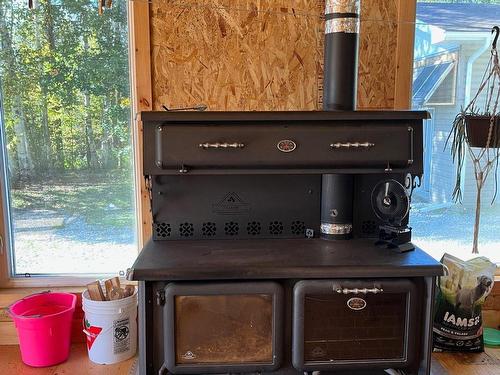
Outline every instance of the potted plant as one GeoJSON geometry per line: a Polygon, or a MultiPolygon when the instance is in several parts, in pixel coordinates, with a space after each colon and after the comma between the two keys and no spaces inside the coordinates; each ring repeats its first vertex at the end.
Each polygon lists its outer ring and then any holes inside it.
{"type": "MultiPolygon", "coordinates": [[[[453,122],[451,132],[446,143],[451,139],[451,153],[453,161],[456,165],[456,178],[453,196],[455,202],[462,202],[462,176],[461,172],[465,162],[466,154],[470,157],[473,164],[476,183],[476,201],[473,246],[473,253],[478,253],[478,241],[481,207],[481,193],[489,176],[493,174],[496,180],[500,158],[500,64],[496,46],[500,31],[499,27],[495,26],[491,33],[496,33],[492,45],[491,56],[481,83],[474,97],[468,105],[458,113],[453,122]],[[484,98],[481,108],[477,103],[484,98]]],[[[495,191],[492,202],[495,200],[497,187],[495,183],[495,191]]]]}

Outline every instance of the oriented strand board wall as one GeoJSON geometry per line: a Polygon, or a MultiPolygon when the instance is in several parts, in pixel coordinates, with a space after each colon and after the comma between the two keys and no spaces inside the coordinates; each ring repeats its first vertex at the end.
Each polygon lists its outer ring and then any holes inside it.
{"type": "Polygon", "coordinates": [[[362,5],[358,73],[358,109],[392,109],[394,105],[395,88],[396,84],[398,23],[398,0],[361,0],[362,5]]]}
{"type": "MultiPolygon", "coordinates": [[[[162,103],[172,108],[204,103],[212,110],[321,110],[321,87],[323,54],[324,0],[204,0],[192,1],[158,0],[151,3],[150,13],[153,108],[160,111],[162,103]]],[[[362,4],[358,102],[358,108],[393,108],[394,102],[397,38],[397,0],[363,0],[362,4]]]]}
{"type": "Polygon", "coordinates": [[[298,109],[313,110],[317,108],[319,100],[318,79],[320,75],[322,55],[322,34],[320,17],[324,2],[316,0],[200,0],[195,2],[163,1],[153,2],[151,6],[151,24],[153,103],[154,109],[161,109],[161,103],[173,107],[204,103],[212,110],[289,110],[298,109]]]}

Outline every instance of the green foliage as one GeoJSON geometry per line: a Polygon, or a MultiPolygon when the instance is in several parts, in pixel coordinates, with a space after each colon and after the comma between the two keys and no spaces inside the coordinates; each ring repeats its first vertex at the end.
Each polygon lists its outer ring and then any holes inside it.
{"type": "Polygon", "coordinates": [[[65,170],[131,168],[128,51],[126,1],[115,1],[112,8],[99,17],[95,0],[39,0],[37,9],[29,10],[25,0],[0,0],[0,85],[9,159],[9,171],[12,181],[23,179],[27,180],[65,170]]]}

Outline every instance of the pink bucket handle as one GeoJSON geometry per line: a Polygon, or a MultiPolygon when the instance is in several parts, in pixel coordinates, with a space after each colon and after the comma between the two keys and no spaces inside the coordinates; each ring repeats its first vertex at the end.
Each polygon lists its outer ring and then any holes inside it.
{"type": "MultiPolygon", "coordinates": [[[[11,311],[11,308],[12,306],[20,301],[27,299],[34,296],[44,294],[52,292],[50,290],[46,290],[41,292],[33,293],[20,299],[13,302],[7,306],[6,310],[8,315],[12,318],[19,316],[11,311]]],[[[24,316],[25,318],[28,316],[24,316]]]]}

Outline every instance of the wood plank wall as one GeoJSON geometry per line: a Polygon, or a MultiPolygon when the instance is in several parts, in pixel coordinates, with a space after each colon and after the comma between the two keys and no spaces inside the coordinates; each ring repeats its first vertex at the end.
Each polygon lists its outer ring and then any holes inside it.
{"type": "MultiPolygon", "coordinates": [[[[181,107],[204,103],[212,110],[321,110],[323,60],[324,0],[202,0],[195,2],[171,1],[153,2],[150,7],[152,85],[153,109],[160,110],[162,104],[172,107],[181,107]]],[[[405,6],[400,4],[401,0],[362,0],[358,101],[359,109],[395,109],[396,79],[401,73],[398,63],[398,39],[401,50],[403,38],[412,50],[412,35],[398,33],[398,21],[401,9],[407,9],[409,1],[405,1],[405,6]]]]}

